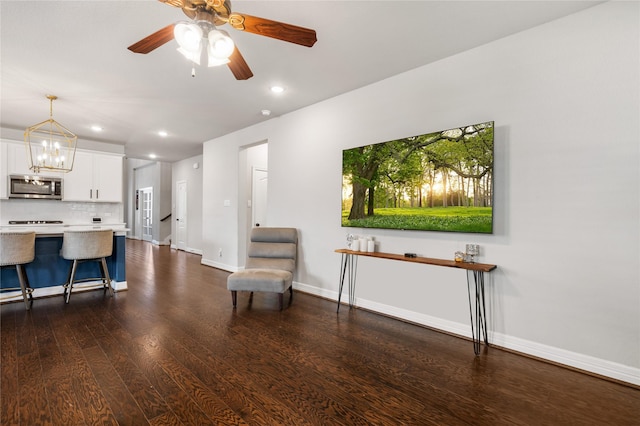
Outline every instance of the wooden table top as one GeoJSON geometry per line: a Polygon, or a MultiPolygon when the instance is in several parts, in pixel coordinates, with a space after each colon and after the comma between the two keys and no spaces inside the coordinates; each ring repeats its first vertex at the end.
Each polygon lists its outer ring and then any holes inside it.
{"type": "Polygon", "coordinates": [[[489,272],[497,268],[497,265],[490,264],[463,262],[457,262],[453,260],[422,257],[406,257],[402,254],[387,253],[379,252],[370,252],[354,251],[346,249],[336,249],[335,252],[338,253],[354,255],[371,257],[403,261],[415,263],[428,264],[432,265],[449,267],[461,269],[478,271],[489,272]]]}

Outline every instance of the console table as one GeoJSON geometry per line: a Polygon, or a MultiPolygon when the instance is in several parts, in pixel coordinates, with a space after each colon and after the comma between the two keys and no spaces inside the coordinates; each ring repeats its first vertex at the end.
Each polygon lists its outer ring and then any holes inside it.
{"type": "Polygon", "coordinates": [[[342,257],[341,262],[339,291],[337,313],[339,311],[345,276],[348,276],[348,286],[349,307],[354,308],[357,259],[361,256],[440,266],[456,268],[465,270],[467,274],[467,286],[474,354],[479,355],[483,336],[486,345],[488,345],[485,302],[484,297],[484,272],[489,272],[497,268],[497,265],[479,263],[459,262],[451,260],[421,257],[406,257],[401,254],[397,254],[377,252],[363,252],[344,249],[336,249],[335,253],[341,253],[342,257]],[[473,275],[475,308],[472,299],[472,293],[470,275],[473,275]]]}

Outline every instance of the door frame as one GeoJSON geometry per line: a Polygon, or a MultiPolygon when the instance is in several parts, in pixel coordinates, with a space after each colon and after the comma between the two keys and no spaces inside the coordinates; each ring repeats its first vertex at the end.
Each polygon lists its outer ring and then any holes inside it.
{"type": "Polygon", "coordinates": [[[187,221],[188,213],[188,184],[187,180],[176,181],[176,206],[175,211],[176,215],[175,228],[175,236],[176,248],[179,250],[187,250],[188,220],[187,221]],[[182,198],[180,189],[182,186],[184,199],[182,198]],[[183,217],[181,217],[180,213],[183,213],[183,217]],[[179,230],[182,226],[182,232],[179,230]]]}
{"type": "Polygon", "coordinates": [[[264,167],[257,167],[253,166],[252,169],[251,201],[251,222],[249,228],[249,230],[255,226],[258,221],[262,222],[259,226],[266,226],[266,216],[263,221],[256,217],[256,212],[260,206],[260,201],[264,199],[264,209],[266,212],[266,202],[268,195],[268,190],[261,185],[257,185],[257,180],[262,178],[260,175],[264,174],[266,179],[268,180],[268,170],[264,167]],[[264,189],[264,195],[258,191],[264,189]]]}

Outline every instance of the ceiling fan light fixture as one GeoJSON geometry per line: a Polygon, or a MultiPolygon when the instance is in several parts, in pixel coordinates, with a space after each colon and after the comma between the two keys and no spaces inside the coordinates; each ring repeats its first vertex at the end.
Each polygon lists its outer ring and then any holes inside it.
{"type": "Polygon", "coordinates": [[[218,66],[227,64],[231,61],[227,58],[222,58],[222,59],[214,57],[209,51],[208,60],[208,67],[211,67],[218,66]]]}
{"type": "Polygon", "coordinates": [[[188,23],[182,22],[175,25],[174,30],[174,36],[180,47],[186,51],[196,53],[201,51],[201,47],[203,35],[202,29],[195,23],[188,23]]]}
{"type": "Polygon", "coordinates": [[[200,65],[200,58],[201,54],[200,50],[193,52],[187,50],[181,47],[180,47],[176,50],[179,52],[186,58],[190,61],[198,65],[200,65]]]}
{"type": "Polygon", "coordinates": [[[233,41],[226,31],[222,30],[212,29],[208,34],[208,50],[209,56],[213,56],[220,59],[226,59],[230,57],[234,50],[235,46],[233,41]]]}

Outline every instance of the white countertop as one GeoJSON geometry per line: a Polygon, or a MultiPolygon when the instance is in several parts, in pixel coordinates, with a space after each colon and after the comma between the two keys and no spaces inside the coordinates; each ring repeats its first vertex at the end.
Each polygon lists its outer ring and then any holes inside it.
{"type": "Polygon", "coordinates": [[[100,230],[104,230],[108,229],[113,230],[116,235],[125,235],[129,230],[124,223],[115,223],[111,224],[107,223],[102,223],[100,224],[39,224],[17,225],[4,225],[0,226],[0,231],[5,232],[17,232],[34,231],[37,236],[49,236],[62,235],[66,231],[79,231],[100,230]]]}

